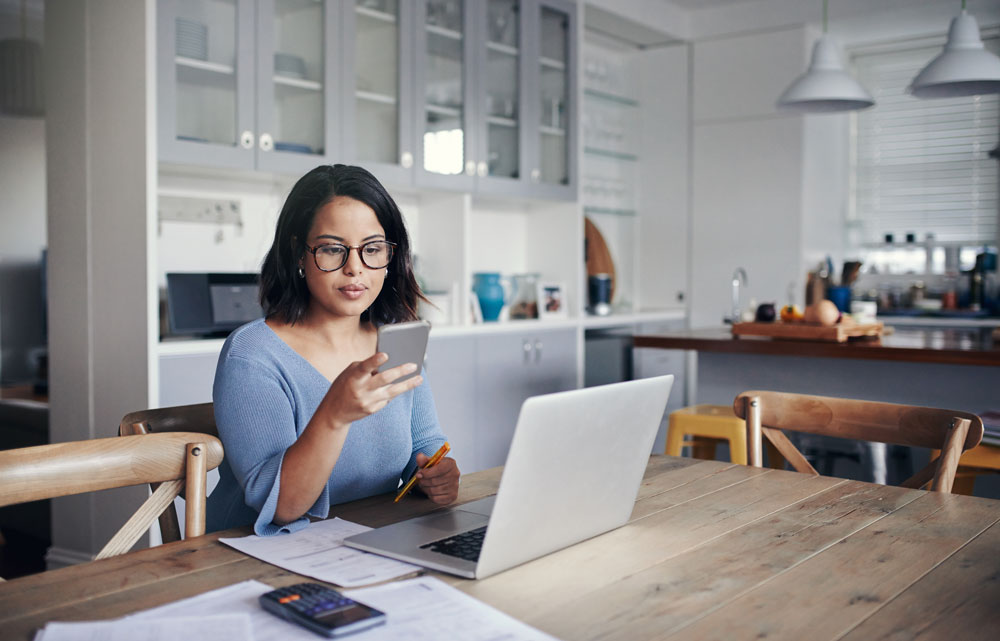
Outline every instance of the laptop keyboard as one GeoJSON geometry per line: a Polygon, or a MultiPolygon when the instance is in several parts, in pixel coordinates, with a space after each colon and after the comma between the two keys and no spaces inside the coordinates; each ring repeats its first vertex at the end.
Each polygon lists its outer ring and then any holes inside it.
{"type": "Polygon", "coordinates": [[[454,535],[420,546],[421,548],[474,562],[478,561],[487,526],[454,535]]]}

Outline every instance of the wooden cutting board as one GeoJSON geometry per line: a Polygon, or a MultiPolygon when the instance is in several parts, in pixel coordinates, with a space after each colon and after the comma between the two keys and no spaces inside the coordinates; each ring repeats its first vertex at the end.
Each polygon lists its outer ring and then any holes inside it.
{"type": "Polygon", "coordinates": [[[611,299],[613,302],[616,289],[616,279],[614,262],[604,237],[590,219],[585,217],[585,252],[587,275],[606,274],[611,275],[611,299]]]}
{"type": "Polygon", "coordinates": [[[844,342],[850,338],[879,337],[883,334],[883,322],[859,324],[839,324],[831,326],[814,325],[800,322],[794,323],[772,322],[744,322],[733,324],[732,329],[733,336],[763,336],[781,339],[844,342]]]}

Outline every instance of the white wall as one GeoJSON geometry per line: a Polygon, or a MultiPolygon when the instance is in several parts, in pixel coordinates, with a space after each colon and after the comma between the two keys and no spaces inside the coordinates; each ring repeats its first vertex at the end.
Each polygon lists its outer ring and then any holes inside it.
{"type": "Polygon", "coordinates": [[[731,275],[738,266],[746,269],[749,285],[743,299],[744,308],[750,296],[761,302],[784,302],[790,282],[797,280],[801,267],[803,200],[803,153],[805,142],[803,117],[777,114],[774,104],[785,85],[804,68],[807,52],[806,30],[799,28],[695,42],[693,70],[693,211],[691,325],[696,327],[719,325],[731,306],[731,275]]]}
{"type": "Polygon", "coordinates": [[[685,44],[638,52],[642,113],[646,119],[642,123],[639,170],[640,196],[638,206],[641,213],[639,235],[639,299],[644,309],[666,308],[685,304],[690,296],[689,270],[691,157],[690,130],[690,47],[685,44]]]}

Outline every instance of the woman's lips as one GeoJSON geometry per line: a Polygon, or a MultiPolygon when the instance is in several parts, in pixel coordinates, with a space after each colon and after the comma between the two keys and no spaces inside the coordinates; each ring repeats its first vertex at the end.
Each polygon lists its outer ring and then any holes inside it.
{"type": "Polygon", "coordinates": [[[361,285],[349,285],[339,288],[339,291],[346,297],[352,300],[355,300],[363,296],[367,290],[367,288],[361,285]]]}

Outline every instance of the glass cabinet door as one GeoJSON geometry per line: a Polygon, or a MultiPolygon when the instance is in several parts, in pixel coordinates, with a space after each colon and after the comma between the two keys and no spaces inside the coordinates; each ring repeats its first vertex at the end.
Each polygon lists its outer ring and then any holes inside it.
{"type": "Polygon", "coordinates": [[[411,0],[352,0],[344,3],[342,52],[346,74],[342,96],[342,145],[344,161],[360,164],[371,171],[382,180],[397,185],[412,185],[415,153],[413,86],[415,3],[411,0]]]}
{"type": "Polygon", "coordinates": [[[477,170],[478,177],[493,177],[516,180],[522,176],[521,159],[521,141],[522,57],[521,0],[488,0],[484,14],[478,18],[485,23],[485,55],[481,57],[481,69],[477,75],[482,85],[478,98],[481,102],[482,124],[479,131],[485,142],[480,148],[477,170]]]}
{"type": "Polygon", "coordinates": [[[571,182],[572,157],[570,129],[571,81],[571,27],[570,15],[566,12],[543,3],[539,8],[539,47],[540,55],[538,60],[539,104],[538,120],[539,150],[538,166],[533,169],[532,182],[548,185],[569,186],[571,182]]]}
{"type": "Polygon", "coordinates": [[[336,141],[331,137],[330,124],[336,122],[329,110],[335,103],[331,92],[336,83],[335,70],[336,57],[328,51],[337,44],[331,34],[335,34],[336,12],[328,2],[313,0],[258,0],[257,59],[258,167],[264,169],[285,170],[297,173],[320,164],[336,141]]]}
{"type": "Polygon", "coordinates": [[[255,137],[253,130],[253,30],[254,18],[252,4],[243,0],[167,0],[158,4],[158,33],[161,41],[158,61],[161,158],[165,160],[252,168],[255,137]]]}
{"type": "Polygon", "coordinates": [[[468,37],[466,3],[461,0],[427,0],[420,8],[417,34],[419,59],[417,74],[418,79],[417,96],[423,102],[418,111],[421,115],[418,165],[421,182],[456,187],[469,185],[476,168],[469,152],[470,147],[468,132],[470,91],[467,85],[467,65],[470,58],[471,44],[468,37]],[[455,179],[463,175],[466,179],[455,179]]]}

